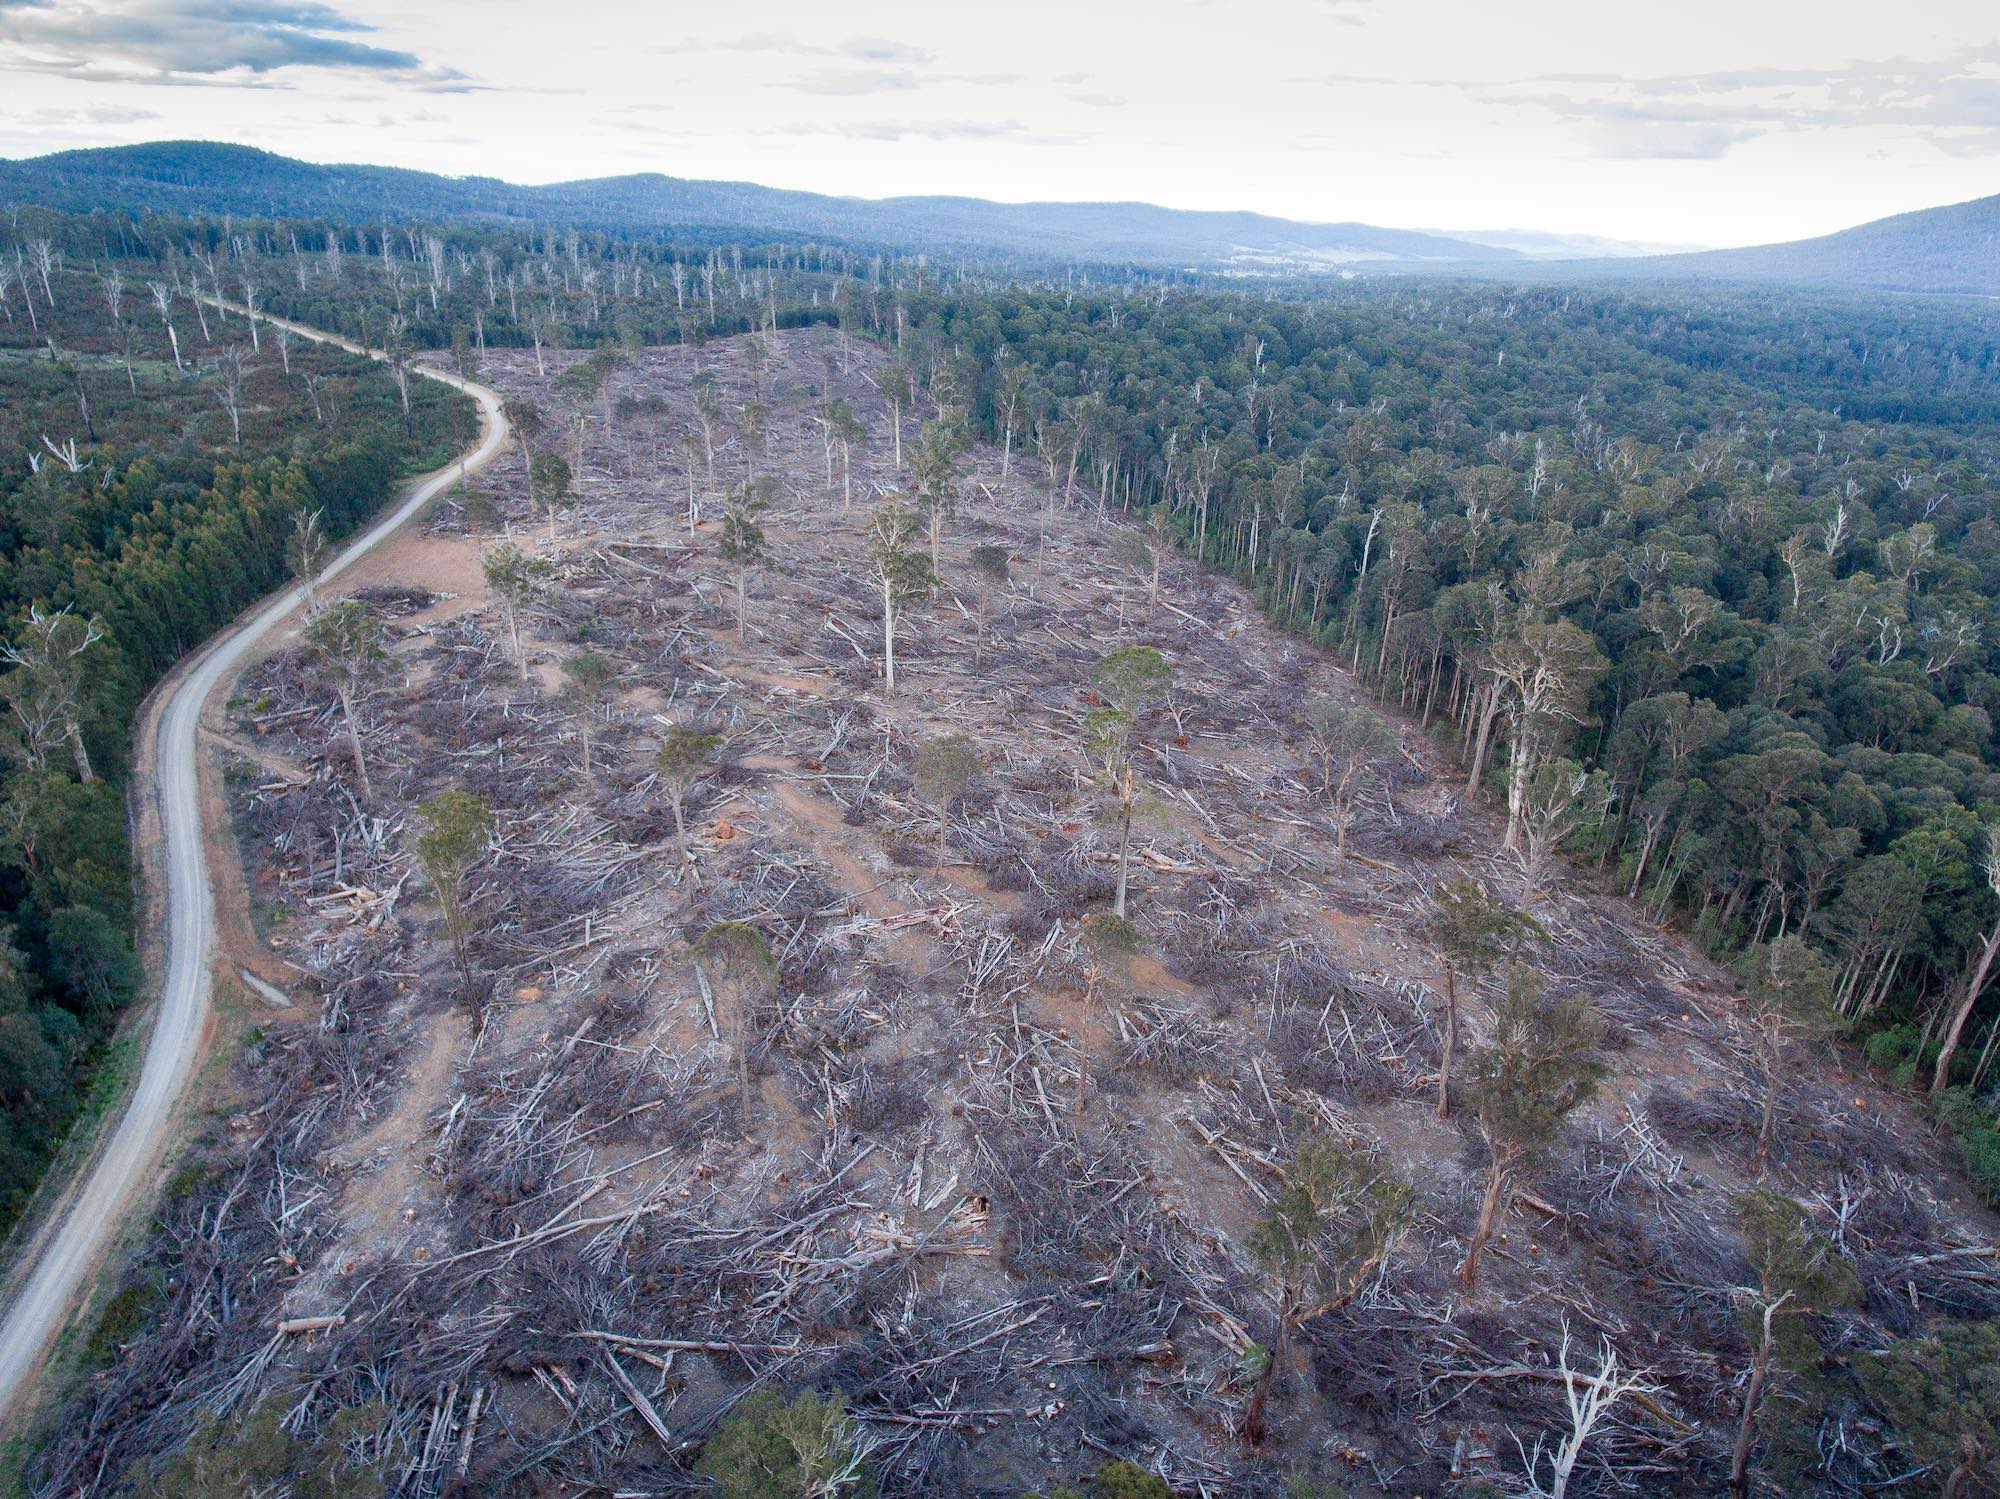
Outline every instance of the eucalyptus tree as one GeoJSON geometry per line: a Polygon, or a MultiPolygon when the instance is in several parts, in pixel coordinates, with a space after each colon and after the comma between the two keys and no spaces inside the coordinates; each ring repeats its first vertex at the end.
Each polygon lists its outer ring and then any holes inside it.
{"type": "Polygon", "coordinates": [[[339,700],[347,727],[364,800],[373,803],[373,792],[366,761],[358,708],[389,666],[391,659],[384,645],[381,621],[359,599],[348,598],[332,603],[309,618],[302,635],[317,667],[339,700]]]}
{"type": "Polygon", "coordinates": [[[462,982],[469,987],[472,980],[470,949],[473,915],[469,900],[471,873],[489,852],[493,827],[492,807],[482,796],[452,789],[441,793],[418,806],[418,821],[421,828],[415,849],[417,863],[437,898],[446,931],[462,982]]]}
{"type": "Polygon", "coordinates": [[[884,501],[873,513],[867,535],[869,577],[881,599],[884,646],[883,670],[885,695],[895,696],[895,639],[901,616],[910,605],[927,596],[936,584],[936,575],[921,545],[919,522],[913,514],[893,501],[884,501]]]}
{"type": "Polygon", "coordinates": [[[1552,1145],[1571,1113],[1594,1096],[1607,1068],[1594,1054],[1602,1026],[1585,995],[1557,1001],[1545,997],[1539,976],[1517,966],[1495,1011],[1491,1039],[1474,1053],[1470,1091],[1477,1127],[1488,1149],[1486,1180],[1477,1217],[1457,1277],[1465,1287],[1474,1286],[1483,1252],[1514,1201],[1522,1177],[1552,1145]]]}
{"type": "Polygon", "coordinates": [[[768,479],[731,487],[717,542],[718,552],[732,568],[736,603],[736,638],[740,642],[745,638],[747,603],[747,577],[750,569],[769,560],[770,552],[767,538],[758,518],[768,506],[767,493],[775,481],[768,479]]]}
{"type": "Polygon", "coordinates": [[[542,603],[551,595],[555,564],[548,558],[523,552],[513,541],[505,541],[488,550],[482,557],[483,576],[487,586],[500,603],[518,674],[525,681],[527,672],[520,630],[521,619],[524,613],[542,603]]]}
{"type": "Polygon", "coordinates": [[[1171,668],[1163,655],[1153,647],[1135,645],[1118,649],[1102,657],[1092,672],[1092,687],[1101,705],[1086,716],[1085,727],[1090,747],[1098,759],[1106,785],[1116,799],[1119,834],[1117,873],[1113,913],[1122,919],[1127,913],[1130,838],[1136,786],[1133,739],[1139,713],[1150,703],[1165,695],[1171,686],[1171,668]]]}
{"type": "Polygon", "coordinates": [[[1460,873],[1434,888],[1420,931],[1443,971],[1445,986],[1445,1019],[1438,1078],[1436,1112],[1439,1119],[1450,1117],[1450,1093],[1459,1028],[1459,983],[1464,979],[1475,989],[1485,977],[1547,935],[1543,927],[1531,917],[1502,905],[1476,880],[1460,873]]]}

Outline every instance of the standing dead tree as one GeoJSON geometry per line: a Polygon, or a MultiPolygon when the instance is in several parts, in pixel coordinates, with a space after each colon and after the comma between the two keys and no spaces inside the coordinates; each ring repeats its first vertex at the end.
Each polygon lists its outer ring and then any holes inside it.
{"type": "Polygon", "coordinates": [[[43,769],[54,745],[60,741],[69,746],[79,780],[87,784],[95,779],[80,720],[87,652],[106,635],[99,621],[74,614],[67,608],[52,613],[33,603],[18,637],[0,650],[0,660],[14,668],[0,679],[0,695],[4,695],[19,727],[24,755],[35,770],[43,769]]]}
{"type": "Polygon", "coordinates": [[[1526,1463],[1530,1499],[1564,1499],[1585,1443],[1612,1408],[1629,1395],[1651,1396],[1656,1389],[1643,1371],[1621,1371],[1618,1353],[1608,1337],[1601,1338],[1595,1375],[1574,1369],[1570,1358],[1571,1335],[1565,1319],[1557,1360],[1570,1426],[1553,1451],[1545,1454],[1539,1437],[1526,1463]],[[1544,1460],[1549,1470],[1546,1484],[1540,1474],[1544,1460]]]}
{"type": "Polygon", "coordinates": [[[232,444],[241,447],[241,422],[245,407],[245,391],[250,368],[247,358],[239,347],[231,346],[214,361],[211,367],[216,377],[215,397],[232,422],[232,444]]]}
{"type": "Polygon", "coordinates": [[[317,586],[324,564],[327,545],[323,527],[324,510],[317,508],[309,511],[302,508],[294,513],[292,531],[287,540],[287,560],[289,568],[302,587],[306,609],[309,615],[317,610],[317,586]]]}

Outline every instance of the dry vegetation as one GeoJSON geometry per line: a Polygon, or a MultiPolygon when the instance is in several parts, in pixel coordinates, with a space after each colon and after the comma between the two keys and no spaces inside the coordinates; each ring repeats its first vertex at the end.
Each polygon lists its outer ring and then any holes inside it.
{"type": "MultiPolygon", "coordinates": [[[[839,1389],[860,1425],[885,1494],[1020,1493],[1126,1456],[1192,1494],[1274,1493],[1295,1473],[1357,1493],[1444,1493],[1480,1477],[1524,1493],[1526,1455],[1571,1431],[1558,1355],[1610,1346],[1643,1380],[1590,1435],[1568,1492],[1720,1492],[1749,1353],[1733,1292],[1753,1278],[1732,1227],[1758,1124],[1754,1039],[1724,976],[1602,895],[1554,880],[1535,903],[1551,991],[1588,994],[1604,1018],[1611,1079],[1530,1180],[1470,1292],[1451,1281],[1477,1212],[1486,1151],[1465,1115],[1435,1117],[1442,979],[1416,931],[1431,888],[1457,870],[1525,899],[1491,814],[1459,802],[1460,771],[1409,723],[1367,790],[1343,860],[1296,721],[1308,695],[1348,691],[1334,662],[1268,629],[1237,591],[1169,558],[1156,602],[1092,515],[1052,505],[1025,462],[978,450],[944,541],[944,588],[907,621],[893,700],[878,687],[880,608],[863,572],[868,500],[898,488],[873,354],[818,331],[778,339],[768,365],[771,562],[750,572],[748,638],[736,641],[734,576],[686,517],[694,360],[718,377],[716,478],[691,456],[710,509],[744,461],[729,435],[753,379],[740,343],[639,354],[585,428],[580,496],[552,543],[515,454],[430,521],[399,586],[370,589],[395,665],[361,714],[376,804],[363,806],[337,703],[300,651],[278,653],[244,680],[236,735],[311,777],[241,776],[239,820],[273,949],[306,976],[239,1065],[198,1186],[170,1203],[148,1263],[171,1268],[159,1318],[69,1411],[44,1473],[49,1493],[83,1491],[182,1439],[200,1409],[246,1412],[272,1392],[300,1435],[354,1406],[371,1416],[345,1449],[388,1470],[401,1492],[681,1492],[701,1443],[749,1390],[839,1389]],[[1362,1151],[1415,1190],[1413,1224],[1349,1305],[1305,1322],[1274,1397],[1271,1443],[1255,1452],[1240,1437],[1257,1344],[1272,1345],[1277,1305],[1246,1244],[1308,1134],[1362,1151]],[[1087,952],[1082,917],[1109,902],[1118,835],[1083,740],[1091,667],[1111,648],[1143,642],[1169,658],[1173,691],[1140,715],[1131,955],[1087,952]],[[456,788],[491,802],[495,848],[472,878],[474,984],[462,983],[412,854],[418,802],[456,788]],[[503,527],[556,560],[558,588],[526,621],[526,680],[477,563],[503,527]],[[703,727],[724,741],[689,797],[690,861],[683,867],[654,758],[668,725],[703,727]],[[912,777],[917,745],[944,731],[971,736],[982,766],[943,830],[912,777]],[[824,378],[863,416],[850,511],[810,416],[824,378]],[[616,664],[593,721],[589,777],[559,664],[588,649],[616,664]],[[970,548],[1007,546],[1014,579],[990,598],[982,660],[970,548]]],[[[1771,1174],[1857,1262],[1876,1325],[2000,1310],[1989,1237],[1912,1123],[1868,1085],[1820,1064],[1793,1069],[1771,1174]]],[[[485,377],[542,401],[561,451],[563,403],[526,355],[490,360],[485,377]]],[[[1881,1434],[1819,1430],[1864,1473],[1881,1434]]],[[[1488,1008],[1462,984],[1461,1055],[1485,1033],[1488,1008]]]]}

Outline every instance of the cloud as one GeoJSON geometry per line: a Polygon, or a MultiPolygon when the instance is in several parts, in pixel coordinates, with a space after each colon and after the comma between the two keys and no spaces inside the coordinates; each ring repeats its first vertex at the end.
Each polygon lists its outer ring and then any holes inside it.
{"type": "Polygon", "coordinates": [[[1125,96],[1109,94],[1081,92],[1074,92],[1065,96],[1072,102],[1090,107],[1111,109],[1123,107],[1129,102],[1125,96]]]}
{"type": "Polygon", "coordinates": [[[779,133],[798,136],[829,136],[861,141],[891,142],[913,140],[966,142],[1000,140],[1037,144],[1072,144],[1086,137],[1075,135],[1038,134],[1014,120],[996,121],[947,120],[941,121],[863,121],[859,122],[805,121],[781,127],[779,133]]]}
{"type": "Polygon", "coordinates": [[[933,54],[926,49],[909,44],[880,38],[858,37],[847,40],[838,50],[843,54],[860,60],[881,63],[923,64],[932,60],[933,54]]]}
{"type": "Polygon", "coordinates": [[[1366,25],[1366,12],[1373,0],[1318,0],[1322,10],[1337,24],[1358,27],[1366,25]]]}
{"type": "Polygon", "coordinates": [[[784,86],[801,93],[825,96],[857,96],[910,90],[931,85],[958,84],[977,87],[997,87],[1013,85],[1022,81],[1020,74],[932,74],[908,67],[832,67],[818,69],[794,77],[784,86]]]}
{"type": "Polygon", "coordinates": [[[1332,86],[1418,87],[1451,90],[1483,106],[1537,109],[1580,131],[1592,155],[1614,159],[1714,159],[1751,140],[1782,132],[1870,128],[1909,129],[1943,152],[1964,157],[2000,154],[2000,44],[1987,44],[1934,58],[1857,61],[1830,70],[1767,66],[1678,77],[1629,77],[1598,73],[1549,74],[1513,79],[1395,79],[1371,75],[1324,74],[1310,80],[1332,86]]]}
{"type": "Polygon", "coordinates": [[[51,106],[0,116],[6,125],[16,127],[59,129],[112,126],[145,122],[161,118],[156,111],[136,108],[61,107],[51,106]]]}
{"type": "Polygon", "coordinates": [[[922,47],[889,39],[861,36],[833,44],[808,42],[789,33],[757,32],[733,38],[715,39],[689,37],[657,50],[668,52],[730,51],[838,58],[860,63],[918,65],[932,61],[934,53],[922,47]]]}
{"type": "Polygon", "coordinates": [[[89,80],[170,83],[269,83],[271,74],[295,67],[352,71],[445,89],[471,87],[459,73],[425,64],[417,55],[359,40],[374,29],[316,0],[0,0],[0,69],[39,72],[89,80]]]}
{"type": "Polygon", "coordinates": [[[858,96],[915,89],[923,82],[919,75],[905,70],[878,68],[821,68],[794,78],[786,86],[800,93],[829,96],[858,96]]]}

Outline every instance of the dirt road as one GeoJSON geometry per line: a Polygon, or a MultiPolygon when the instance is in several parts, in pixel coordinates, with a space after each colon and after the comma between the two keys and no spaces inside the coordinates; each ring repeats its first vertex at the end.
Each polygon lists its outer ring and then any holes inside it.
{"type": "MultiPolygon", "coordinates": [[[[79,1291],[117,1235],[127,1209],[143,1196],[147,1174],[160,1156],[175,1109],[192,1073],[209,1013],[214,896],[200,821],[197,727],[209,696],[303,600],[296,585],[277,594],[212,639],[179,666],[158,713],[154,760],[166,875],[165,968],[138,1081],[124,1112],[85,1169],[57,1203],[26,1252],[0,1323],[0,1419],[19,1417],[28,1383],[77,1300],[79,1291]]],[[[450,466],[413,482],[398,504],[335,557],[321,577],[330,581],[419,512],[437,494],[501,450],[509,435],[497,392],[483,385],[418,365],[424,374],[464,390],[480,403],[482,431],[478,442],[450,466]]],[[[381,353],[282,319],[262,318],[297,335],[381,359],[381,353]]]]}

